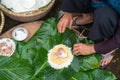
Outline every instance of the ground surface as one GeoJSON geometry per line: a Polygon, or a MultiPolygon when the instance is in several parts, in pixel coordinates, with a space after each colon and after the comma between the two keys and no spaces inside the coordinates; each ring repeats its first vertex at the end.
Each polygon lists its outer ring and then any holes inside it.
{"type": "Polygon", "coordinates": [[[112,61],[106,68],[106,70],[108,70],[114,73],[118,79],[119,80],[120,80],[120,49],[118,50],[117,50],[112,61]]]}

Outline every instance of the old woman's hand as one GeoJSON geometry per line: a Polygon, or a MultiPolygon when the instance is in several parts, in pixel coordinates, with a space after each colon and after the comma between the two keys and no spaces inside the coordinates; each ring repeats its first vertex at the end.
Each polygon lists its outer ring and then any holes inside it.
{"type": "Polygon", "coordinates": [[[78,56],[79,55],[89,55],[95,53],[94,46],[89,44],[77,43],[79,44],[74,44],[73,49],[74,55],[78,56]]]}
{"type": "Polygon", "coordinates": [[[58,24],[58,32],[60,33],[64,33],[64,32],[67,27],[71,29],[72,27],[72,21],[73,23],[72,15],[73,14],[69,13],[66,12],[62,18],[60,20],[58,24]]]}

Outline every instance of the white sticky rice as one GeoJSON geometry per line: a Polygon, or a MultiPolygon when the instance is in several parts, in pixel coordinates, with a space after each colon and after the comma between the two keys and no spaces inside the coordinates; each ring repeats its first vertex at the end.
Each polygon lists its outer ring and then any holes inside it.
{"type": "MultiPolygon", "coordinates": [[[[71,48],[68,47],[62,44],[60,44],[55,46],[54,45],[53,49],[49,50],[48,57],[48,62],[51,67],[55,69],[59,69],[66,68],[70,65],[73,59],[73,54],[72,56],[71,48]],[[65,55],[61,55],[61,57],[66,58],[66,61],[62,64],[60,64],[60,65],[56,63],[53,61],[51,56],[54,55],[54,50],[55,52],[57,48],[58,49],[61,45],[63,47],[68,51],[67,56],[68,54],[69,58],[65,55]],[[67,58],[68,58],[68,59],[67,60],[67,58]]],[[[61,58],[60,60],[62,61],[61,58]]]]}
{"type": "Polygon", "coordinates": [[[38,10],[38,9],[47,5],[52,1],[50,0],[1,0],[1,3],[14,12],[22,12],[34,10],[38,10]]]}

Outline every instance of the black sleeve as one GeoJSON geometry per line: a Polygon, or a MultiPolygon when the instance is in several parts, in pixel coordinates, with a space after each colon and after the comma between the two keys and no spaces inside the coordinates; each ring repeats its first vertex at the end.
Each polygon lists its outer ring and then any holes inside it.
{"type": "Polygon", "coordinates": [[[99,53],[103,53],[104,54],[109,52],[113,50],[113,49],[120,48],[120,20],[119,22],[119,26],[115,34],[112,38],[107,40],[103,42],[98,43],[94,45],[95,51],[99,53]]]}
{"type": "Polygon", "coordinates": [[[88,13],[93,11],[93,10],[91,6],[91,0],[63,0],[62,9],[63,11],[73,13],[88,13]]]}

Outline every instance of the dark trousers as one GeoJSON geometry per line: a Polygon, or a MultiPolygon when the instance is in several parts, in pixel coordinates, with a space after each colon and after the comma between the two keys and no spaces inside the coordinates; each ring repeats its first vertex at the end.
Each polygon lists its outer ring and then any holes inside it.
{"type": "Polygon", "coordinates": [[[93,17],[94,15],[93,20],[93,24],[90,30],[90,34],[89,32],[88,37],[89,38],[93,40],[95,40],[103,38],[108,38],[112,37],[115,33],[118,27],[118,22],[119,16],[117,12],[111,8],[109,7],[100,7],[102,8],[98,8],[94,10],[93,17]]]}

